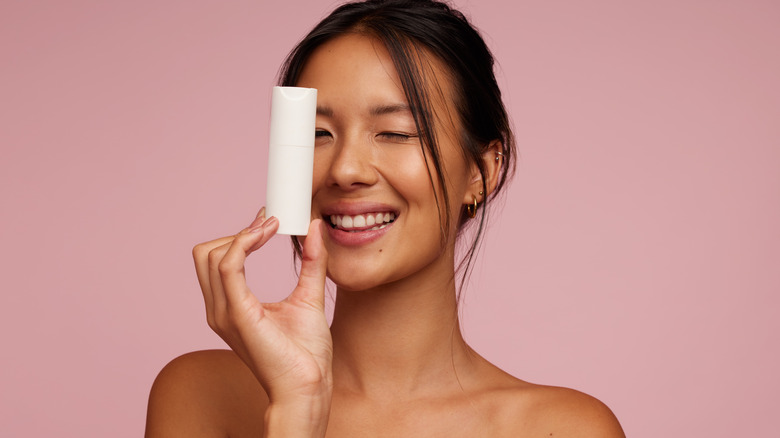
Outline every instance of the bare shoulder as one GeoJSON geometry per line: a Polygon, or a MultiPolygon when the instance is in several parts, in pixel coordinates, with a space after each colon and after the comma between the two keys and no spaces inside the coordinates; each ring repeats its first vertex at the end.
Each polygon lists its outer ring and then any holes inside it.
{"type": "Polygon", "coordinates": [[[518,383],[507,389],[503,398],[506,403],[502,412],[507,416],[505,424],[510,425],[511,433],[515,436],[572,437],[583,438],[593,437],[606,438],[624,438],[625,435],[616,417],[606,405],[590,395],[568,388],[530,384],[519,380],[518,383]]]}
{"type": "Polygon", "coordinates": [[[584,393],[569,388],[535,385],[530,389],[531,395],[531,410],[537,419],[536,425],[540,431],[546,432],[544,436],[569,437],[610,437],[621,438],[625,435],[617,419],[610,409],[598,399],[584,393]]]}
{"type": "Polygon", "coordinates": [[[240,436],[261,436],[263,415],[268,402],[263,389],[242,361],[231,350],[209,350],[189,353],[176,358],[165,366],[154,381],[150,394],[147,416],[146,438],[161,437],[240,436]]]}

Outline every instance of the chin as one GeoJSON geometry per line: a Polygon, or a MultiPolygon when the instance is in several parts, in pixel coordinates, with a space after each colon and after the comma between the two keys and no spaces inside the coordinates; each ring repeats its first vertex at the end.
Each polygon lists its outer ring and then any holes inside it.
{"type": "Polygon", "coordinates": [[[387,271],[388,266],[381,266],[371,263],[361,263],[345,265],[341,263],[335,266],[331,265],[328,269],[328,278],[341,290],[353,292],[365,291],[378,288],[396,281],[404,277],[404,273],[395,272],[395,276],[387,271]]]}
{"type": "Polygon", "coordinates": [[[376,278],[365,274],[358,276],[347,274],[331,273],[329,270],[328,274],[328,278],[337,286],[338,290],[353,292],[363,291],[375,288],[381,285],[381,282],[378,282],[376,278]]]}

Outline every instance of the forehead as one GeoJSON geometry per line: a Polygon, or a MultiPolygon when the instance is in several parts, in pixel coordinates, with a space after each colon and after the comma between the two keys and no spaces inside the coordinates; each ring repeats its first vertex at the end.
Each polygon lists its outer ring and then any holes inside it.
{"type": "Polygon", "coordinates": [[[335,104],[341,101],[349,100],[354,106],[355,96],[371,101],[404,98],[403,90],[389,53],[380,42],[360,35],[348,34],[328,41],[314,51],[307,61],[296,84],[296,86],[318,88],[318,101],[325,101],[335,104]]]}
{"type": "MultiPolygon", "coordinates": [[[[329,40],[314,51],[306,62],[296,84],[296,86],[318,88],[318,101],[332,105],[348,101],[350,105],[372,105],[392,103],[397,104],[408,104],[401,80],[397,72],[391,55],[383,43],[376,38],[359,33],[350,33],[329,40]]],[[[447,73],[437,58],[423,49],[407,56],[415,65],[419,75],[416,81],[418,85],[425,88],[434,107],[448,107],[451,102],[451,82],[447,73]]]]}

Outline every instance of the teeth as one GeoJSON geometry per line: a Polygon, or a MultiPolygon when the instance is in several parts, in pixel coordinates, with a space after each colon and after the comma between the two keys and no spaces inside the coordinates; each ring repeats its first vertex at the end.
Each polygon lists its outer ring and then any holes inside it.
{"type": "Polygon", "coordinates": [[[367,226],[369,227],[374,226],[368,230],[375,230],[383,228],[389,223],[395,220],[395,214],[391,212],[382,212],[380,213],[375,213],[355,215],[354,216],[346,215],[330,215],[330,222],[336,228],[348,230],[355,228],[364,228],[367,226]]]}

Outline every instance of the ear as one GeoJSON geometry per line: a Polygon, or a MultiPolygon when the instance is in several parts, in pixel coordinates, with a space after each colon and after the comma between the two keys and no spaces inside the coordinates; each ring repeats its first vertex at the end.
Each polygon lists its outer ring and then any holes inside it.
{"type": "Polygon", "coordinates": [[[471,163],[470,184],[470,188],[464,196],[463,204],[472,204],[475,196],[480,205],[487,196],[494,191],[498,182],[499,173],[503,163],[503,143],[499,140],[492,140],[481,156],[485,170],[485,186],[487,190],[485,193],[479,194],[483,191],[482,176],[476,163],[471,163]]]}

